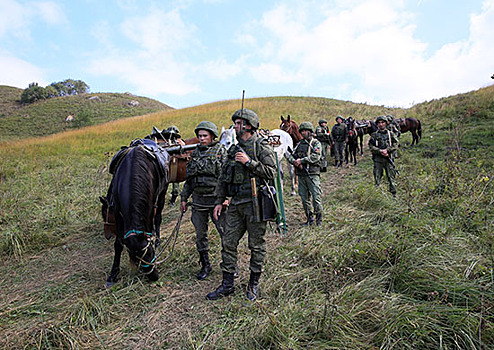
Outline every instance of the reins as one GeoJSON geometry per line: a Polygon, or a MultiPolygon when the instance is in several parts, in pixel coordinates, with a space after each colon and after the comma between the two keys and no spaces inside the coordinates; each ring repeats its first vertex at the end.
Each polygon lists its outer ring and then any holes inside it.
{"type": "Polygon", "coordinates": [[[160,251],[156,253],[156,259],[157,259],[161,256],[164,251],[170,244],[173,241],[172,247],[170,253],[163,259],[156,262],[155,264],[158,265],[164,262],[170,258],[174,251],[175,245],[177,240],[180,227],[184,212],[180,211],[180,212],[176,225],[167,239],[164,245],[160,245],[159,250],[160,251]]]}

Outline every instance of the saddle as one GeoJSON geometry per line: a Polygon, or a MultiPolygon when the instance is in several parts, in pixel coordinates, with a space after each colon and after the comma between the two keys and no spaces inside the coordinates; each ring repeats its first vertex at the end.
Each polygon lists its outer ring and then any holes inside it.
{"type": "Polygon", "coordinates": [[[158,169],[161,176],[168,177],[167,168],[167,164],[169,160],[169,156],[165,149],[157,145],[154,141],[147,139],[136,139],[131,142],[129,146],[123,146],[120,151],[115,154],[110,164],[109,168],[109,172],[114,176],[121,162],[125,156],[129,153],[132,148],[141,146],[146,152],[149,158],[157,164],[158,169]]]}
{"type": "Polygon", "coordinates": [[[267,129],[259,129],[258,133],[259,135],[260,136],[268,141],[268,145],[269,143],[272,147],[276,147],[281,145],[280,136],[278,135],[271,134],[269,130],[267,129]]]}

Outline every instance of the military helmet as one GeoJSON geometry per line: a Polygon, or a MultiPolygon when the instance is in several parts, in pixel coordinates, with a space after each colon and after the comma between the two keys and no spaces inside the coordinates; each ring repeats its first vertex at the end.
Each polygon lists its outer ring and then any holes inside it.
{"type": "Polygon", "coordinates": [[[314,132],[314,130],[313,126],[311,122],[302,122],[299,127],[299,132],[303,131],[304,130],[308,130],[312,132],[314,132]]]}
{"type": "Polygon", "coordinates": [[[323,123],[327,123],[326,124],[329,122],[325,119],[320,119],[318,123],[320,124],[318,125],[322,126],[323,123]]]}
{"type": "Polygon", "coordinates": [[[388,114],[384,117],[386,117],[388,121],[388,123],[391,123],[394,119],[394,117],[392,115],[388,114]]]}
{"type": "Polygon", "coordinates": [[[205,130],[211,133],[214,137],[215,138],[217,138],[219,135],[217,126],[212,122],[208,121],[201,121],[197,126],[194,131],[197,137],[198,135],[199,130],[205,130]]]}
{"type": "Polygon", "coordinates": [[[244,120],[255,129],[259,129],[259,118],[255,112],[249,109],[240,109],[236,111],[235,112],[232,116],[232,120],[234,123],[236,119],[242,119],[244,120]]]}
{"type": "Polygon", "coordinates": [[[387,125],[388,123],[388,118],[385,116],[383,115],[381,115],[377,117],[375,122],[376,124],[380,121],[382,121],[386,122],[387,125]]]}
{"type": "Polygon", "coordinates": [[[173,125],[172,125],[166,129],[166,131],[167,132],[163,131],[164,133],[168,133],[172,138],[181,138],[180,133],[180,132],[177,126],[173,125]]]}
{"type": "Polygon", "coordinates": [[[343,123],[344,119],[341,115],[338,115],[335,119],[337,122],[339,118],[340,119],[341,119],[343,123]]]}

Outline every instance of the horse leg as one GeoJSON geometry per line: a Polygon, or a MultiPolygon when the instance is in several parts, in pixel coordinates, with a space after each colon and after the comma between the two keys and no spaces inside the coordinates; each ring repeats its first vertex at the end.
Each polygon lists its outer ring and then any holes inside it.
{"type": "Polygon", "coordinates": [[[418,137],[415,131],[416,130],[411,129],[413,130],[410,130],[412,135],[412,142],[411,146],[415,145],[413,144],[418,144],[418,137]]]}
{"type": "Polygon", "coordinates": [[[363,155],[363,139],[364,135],[362,133],[359,135],[360,145],[360,154],[363,155]]]}
{"type": "Polygon", "coordinates": [[[293,165],[291,164],[289,164],[289,168],[291,183],[291,196],[295,196],[296,194],[296,189],[295,191],[296,186],[296,182],[295,169],[293,165]]]}
{"type": "Polygon", "coordinates": [[[105,286],[108,288],[112,286],[119,280],[120,270],[120,264],[121,256],[123,249],[123,245],[118,237],[116,237],[115,240],[114,247],[115,253],[112,268],[110,272],[110,274],[106,282],[105,286]]]}

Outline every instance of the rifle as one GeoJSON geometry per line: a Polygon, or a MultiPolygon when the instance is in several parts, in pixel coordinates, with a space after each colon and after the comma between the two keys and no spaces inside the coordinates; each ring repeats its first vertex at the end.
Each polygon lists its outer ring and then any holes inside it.
{"type": "MultiPolygon", "coordinates": [[[[398,175],[400,174],[399,170],[397,169],[393,160],[389,154],[388,153],[388,157],[385,157],[386,159],[398,175]]],[[[381,145],[383,146],[382,148],[380,144],[378,145],[379,149],[387,149],[386,144],[381,145]]]]}
{"type": "MultiPolygon", "coordinates": [[[[316,185],[313,179],[308,171],[308,169],[301,164],[301,168],[311,181],[314,186],[316,186],[316,185]]],[[[292,151],[291,147],[288,147],[288,152],[295,158],[294,154],[293,153],[293,149],[292,151]]]]}

